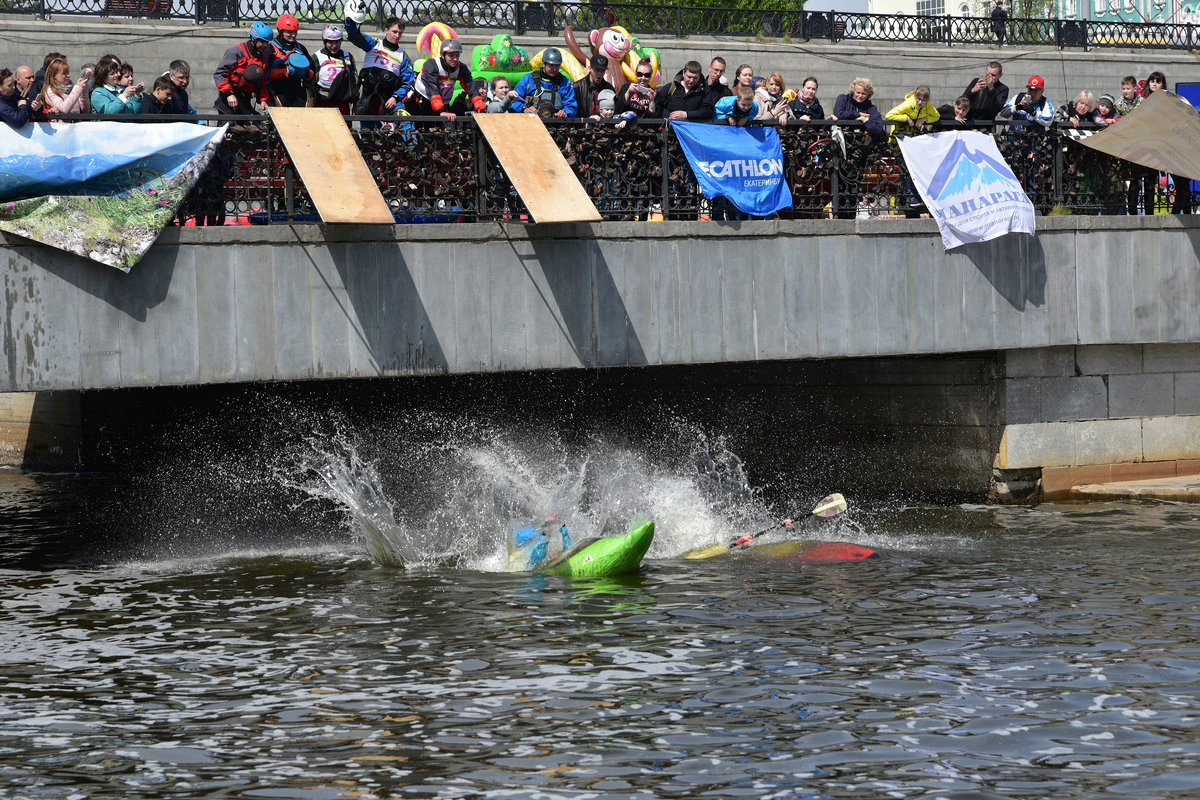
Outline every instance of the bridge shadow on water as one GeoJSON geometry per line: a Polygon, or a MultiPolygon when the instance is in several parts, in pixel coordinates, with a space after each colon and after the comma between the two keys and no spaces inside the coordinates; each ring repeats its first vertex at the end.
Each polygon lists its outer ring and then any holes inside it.
{"type": "Polygon", "coordinates": [[[1044,307],[1047,301],[1047,274],[1045,254],[1037,236],[1022,234],[1011,234],[989,241],[962,245],[958,250],[970,260],[1001,296],[1017,311],[1023,311],[1030,307],[1044,307]]]}

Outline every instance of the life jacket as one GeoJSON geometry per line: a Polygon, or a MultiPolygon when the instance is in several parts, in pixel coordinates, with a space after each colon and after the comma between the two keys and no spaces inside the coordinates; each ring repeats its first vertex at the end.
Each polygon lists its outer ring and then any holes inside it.
{"type": "Polygon", "coordinates": [[[394,49],[387,48],[384,39],[376,40],[375,47],[366,53],[364,57],[363,66],[363,71],[377,69],[382,70],[400,78],[403,72],[403,65],[407,58],[404,50],[398,46],[394,49]]]}
{"type": "Polygon", "coordinates": [[[235,62],[227,71],[225,79],[229,86],[233,91],[253,96],[259,93],[269,82],[270,67],[267,60],[269,56],[265,54],[261,57],[256,56],[249,50],[248,43],[242,42],[236,48],[241,51],[235,62]],[[247,80],[245,76],[246,69],[251,66],[259,66],[262,71],[262,80],[254,82],[247,80]]]}
{"type": "Polygon", "coordinates": [[[553,116],[564,107],[563,97],[558,93],[558,87],[562,80],[560,72],[559,81],[552,81],[541,74],[534,77],[534,92],[525,98],[525,107],[536,107],[538,115],[544,117],[553,116]]]}
{"type": "Polygon", "coordinates": [[[316,94],[321,101],[335,103],[351,103],[357,99],[358,89],[353,58],[346,50],[342,49],[334,56],[323,50],[319,51],[313,58],[316,65],[316,94]]]}
{"type": "Polygon", "coordinates": [[[420,75],[414,85],[416,92],[426,99],[431,101],[433,94],[439,94],[442,98],[443,103],[447,106],[452,102],[456,83],[463,82],[463,89],[467,88],[465,81],[470,78],[470,71],[461,62],[455,70],[449,72],[445,67],[441,58],[431,58],[425,62],[420,75]],[[431,63],[437,71],[437,84],[436,89],[428,84],[428,73],[431,63]]]}

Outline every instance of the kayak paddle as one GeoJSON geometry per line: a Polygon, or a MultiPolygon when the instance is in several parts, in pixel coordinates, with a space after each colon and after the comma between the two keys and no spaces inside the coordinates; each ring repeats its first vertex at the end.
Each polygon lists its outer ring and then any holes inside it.
{"type": "Polygon", "coordinates": [[[811,516],[830,517],[840,514],[847,509],[847,504],[843,496],[839,493],[834,493],[822,499],[813,510],[803,513],[794,519],[787,519],[754,533],[740,536],[727,545],[723,544],[716,544],[686,552],[681,557],[687,559],[703,559],[719,555],[739,547],[746,546],[755,539],[780,527],[787,527],[792,524],[797,523],[811,516]]]}

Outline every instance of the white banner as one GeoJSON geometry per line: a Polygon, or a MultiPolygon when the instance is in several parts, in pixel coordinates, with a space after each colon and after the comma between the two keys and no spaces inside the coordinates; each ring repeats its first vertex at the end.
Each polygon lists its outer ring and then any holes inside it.
{"type": "Polygon", "coordinates": [[[966,243],[988,241],[1010,232],[1035,234],[1034,207],[1013,173],[1000,154],[991,136],[975,131],[953,131],[901,138],[899,144],[914,187],[937,222],[946,250],[966,243]]]}

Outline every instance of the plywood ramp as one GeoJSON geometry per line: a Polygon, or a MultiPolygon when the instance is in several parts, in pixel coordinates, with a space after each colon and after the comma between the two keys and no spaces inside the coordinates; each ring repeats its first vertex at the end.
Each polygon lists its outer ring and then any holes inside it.
{"type": "Polygon", "coordinates": [[[337,108],[297,108],[271,107],[268,112],[322,220],[327,223],[393,224],[394,217],[366,164],[344,118],[337,108]]]}
{"type": "Polygon", "coordinates": [[[568,164],[540,118],[533,114],[517,113],[477,114],[474,119],[536,223],[559,222],[600,221],[601,217],[589,196],[568,164]]]}

